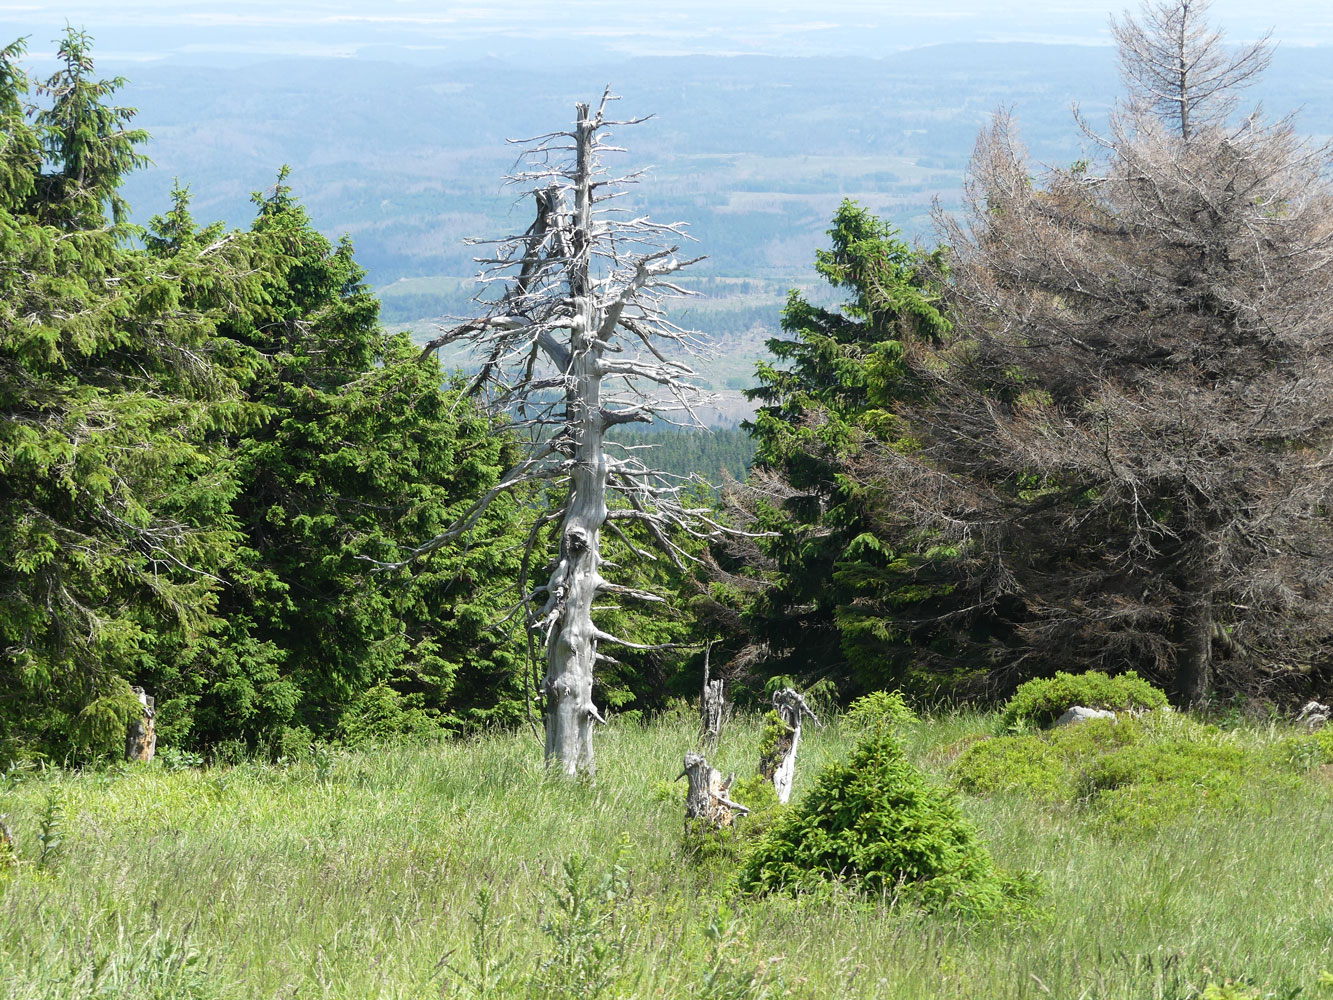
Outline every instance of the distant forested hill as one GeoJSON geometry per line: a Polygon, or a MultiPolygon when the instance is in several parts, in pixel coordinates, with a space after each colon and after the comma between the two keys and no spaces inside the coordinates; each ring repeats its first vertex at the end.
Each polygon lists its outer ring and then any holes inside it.
{"type": "MultiPolygon", "coordinates": [[[[286,59],[239,68],[146,64],[122,67],[130,78],[123,97],[153,136],[153,167],[127,183],[127,198],[143,217],[160,210],[172,176],[190,179],[201,211],[239,224],[248,217],[250,191],[270,184],[280,163],[293,166],[292,185],[327,235],[351,234],[377,288],[407,276],[472,276],[472,252],[459,241],[524,219],[500,181],[513,159],[504,139],[544,130],[610,82],[624,98],[620,112],[658,115],[655,121],[620,133],[633,164],[654,166],[639,195],[656,217],[688,220],[713,274],[806,281],[811,255],[842,196],[855,197],[911,234],[926,232],[932,197],[952,206],[979,126],[1001,105],[1014,108],[1036,159],[1064,163],[1082,155],[1067,109],[1074,100],[1096,125],[1118,86],[1110,47],[1015,44],[946,44],[889,54],[883,59],[720,57],[651,58],[572,69],[559,75],[493,60],[433,67],[356,59],[286,59]]],[[[1316,133],[1333,133],[1333,78],[1327,49],[1283,47],[1255,98],[1280,107],[1303,106],[1301,128],[1316,133]]]]}
{"type": "Polygon", "coordinates": [[[729,477],[741,481],[745,476],[755,455],[755,444],[746,432],[738,428],[691,429],[659,426],[639,429],[622,425],[612,430],[607,436],[622,448],[632,448],[647,465],[670,475],[685,477],[698,475],[714,486],[719,486],[729,477]]]}
{"type": "MultiPolygon", "coordinates": [[[[542,132],[611,82],[624,99],[617,112],[658,116],[616,136],[629,149],[625,164],[653,168],[626,207],[685,222],[707,260],[696,269],[701,297],[680,304],[680,321],[714,336],[719,354],[704,374],[712,388],[729,393],[732,413],[792,286],[818,297],[810,265],[841,199],[852,197],[914,238],[932,239],[929,211],[935,197],[946,210],[959,203],[963,171],[978,130],[998,106],[1013,107],[1036,161],[1066,164],[1086,154],[1068,110],[1075,100],[1093,126],[1102,121],[1118,83],[1109,46],[1010,44],[944,44],[869,58],[661,57],[570,68],[559,74],[498,59],[430,66],[417,54],[384,52],[385,60],[296,58],[220,68],[170,62],[127,65],[123,103],[141,108],[136,122],[152,133],[153,166],[130,177],[124,190],[139,220],[163,210],[173,176],[189,180],[200,216],[242,224],[251,215],[250,192],[271,185],[281,163],[292,165],[291,184],[322,233],[335,238],[347,233],[384,304],[386,323],[423,337],[446,317],[472,314],[474,251],[461,241],[527,227],[527,210],[502,183],[513,157],[505,138],[542,132]]],[[[1271,71],[1252,96],[1276,107],[1304,106],[1298,125],[1313,134],[1333,134],[1333,75],[1328,48],[1279,48],[1271,71]]]]}

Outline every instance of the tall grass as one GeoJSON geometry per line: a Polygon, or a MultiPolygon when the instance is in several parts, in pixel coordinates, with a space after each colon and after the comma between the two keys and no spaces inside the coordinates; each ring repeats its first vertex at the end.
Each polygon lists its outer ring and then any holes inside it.
{"type": "MultiPolygon", "coordinates": [[[[684,783],[670,784],[693,737],[693,720],[614,725],[601,734],[598,780],[577,785],[547,777],[531,735],[496,734],[435,745],[341,754],[284,767],[256,764],[176,772],[155,764],[99,773],[46,772],[0,787],[0,810],[15,833],[20,864],[0,869],[0,1000],[85,998],[351,1000],[496,995],[559,995],[559,982],[585,974],[561,964],[562,948],[598,948],[608,996],[1075,998],[1184,1000],[1230,978],[1248,995],[1319,997],[1321,973],[1333,966],[1333,783],[1320,772],[1254,790],[1243,809],[1200,813],[1134,838],[1103,833],[1077,806],[1046,804],[1019,794],[963,802],[1003,866],[1037,871],[1047,884],[1047,909],[1039,919],[977,926],[864,903],[833,893],[814,899],[741,899],[730,895],[725,854],[700,861],[682,845],[684,783]],[[42,866],[38,837],[54,803],[61,825],[61,851],[42,866]]],[[[954,744],[995,725],[987,716],[957,715],[926,720],[907,734],[913,756],[942,777],[954,744]]],[[[848,750],[837,724],[805,735],[796,795],[823,762],[848,750]]],[[[754,770],[759,724],[744,720],[731,726],[717,764],[745,775],[754,770]]],[[[1236,736],[1256,749],[1279,734],[1255,729],[1236,736]]]]}

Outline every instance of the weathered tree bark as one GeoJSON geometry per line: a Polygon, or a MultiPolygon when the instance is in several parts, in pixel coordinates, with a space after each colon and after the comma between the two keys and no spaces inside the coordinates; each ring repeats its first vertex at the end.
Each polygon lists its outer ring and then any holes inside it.
{"type": "Polygon", "coordinates": [[[704,674],[701,701],[701,739],[706,747],[714,748],[719,744],[722,730],[729,712],[729,707],[726,702],[722,678],[710,679],[711,640],[705,645],[704,674]]]}
{"type": "Polygon", "coordinates": [[[143,716],[131,722],[128,728],[126,741],[125,756],[127,761],[151,761],[155,755],[156,743],[155,718],[155,698],[147,694],[142,687],[134,686],[130,689],[136,694],[143,708],[143,716]]]}
{"type": "Polygon", "coordinates": [[[803,717],[808,716],[818,725],[822,725],[801,694],[790,688],[784,688],[774,693],[772,701],[774,710],[780,718],[785,730],[773,747],[768,747],[760,762],[760,774],[772,780],[779,802],[786,804],[791,796],[803,717]]]}
{"type": "Polygon", "coordinates": [[[721,772],[709,765],[704,755],[691,751],[685,755],[682,776],[688,779],[686,806],[686,826],[688,831],[692,825],[692,821],[704,823],[715,830],[732,825],[735,813],[748,814],[749,809],[729,799],[727,793],[734,779],[734,773],[723,782],[721,772]]]}
{"type": "Polygon", "coordinates": [[[1308,730],[1313,732],[1325,726],[1333,715],[1333,708],[1326,704],[1321,703],[1315,700],[1311,700],[1305,704],[1296,719],[1296,723],[1304,723],[1308,730]]]}
{"type": "Polygon", "coordinates": [[[570,334],[570,384],[566,393],[566,420],[576,430],[570,492],[562,527],[560,559],[548,583],[548,594],[555,599],[548,617],[558,630],[554,641],[548,644],[547,672],[541,687],[546,700],[545,742],[547,761],[557,761],[567,774],[595,772],[591,730],[595,722],[605,722],[591,700],[597,637],[591,610],[600,585],[600,532],[606,519],[608,465],[603,443],[605,424],[601,406],[602,354],[607,343],[598,336],[605,320],[589,288],[592,220],[592,142],[598,123],[589,116],[589,104],[577,104],[575,198],[569,284],[576,311],[570,334]]]}

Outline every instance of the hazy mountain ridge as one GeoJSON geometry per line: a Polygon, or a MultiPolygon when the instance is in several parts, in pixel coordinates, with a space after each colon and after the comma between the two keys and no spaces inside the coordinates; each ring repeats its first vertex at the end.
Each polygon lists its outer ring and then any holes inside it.
{"type": "MultiPolygon", "coordinates": [[[[978,130],[998,106],[1014,108],[1035,162],[1068,163],[1088,152],[1069,109],[1075,100],[1092,123],[1102,122],[1119,88],[1110,47],[1010,43],[938,45],[871,58],[659,57],[572,68],[562,74],[490,58],[435,67],[413,62],[307,58],[260,62],[241,68],[101,62],[99,70],[126,74],[123,102],[140,108],[139,122],[152,133],[152,167],[133,176],[125,190],[141,221],[166,207],[173,177],[192,187],[197,217],[244,225],[250,216],[249,192],[272,185],[280,164],[292,165],[291,183],[323,233],[351,235],[371,281],[384,295],[386,321],[425,332],[437,318],[469,312],[475,269],[465,237],[526,228],[528,210],[502,182],[516,151],[504,140],[547,131],[569,121],[575,101],[594,99],[609,81],[624,98],[616,113],[657,117],[620,133],[625,169],[653,168],[625,207],[688,223],[706,260],[696,274],[758,280],[743,302],[729,300],[734,289],[715,284],[687,307],[687,321],[722,335],[718,389],[750,370],[765,337],[773,334],[787,287],[813,285],[810,262],[841,199],[855,198],[914,237],[931,241],[930,207],[936,198],[946,210],[958,206],[966,163],[978,130]]],[[[1304,105],[1299,127],[1314,134],[1333,134],[1333,65],[1327,48],[1279,48],[1271,72],[1252,96],[1278,108],[1304,105]]]]}

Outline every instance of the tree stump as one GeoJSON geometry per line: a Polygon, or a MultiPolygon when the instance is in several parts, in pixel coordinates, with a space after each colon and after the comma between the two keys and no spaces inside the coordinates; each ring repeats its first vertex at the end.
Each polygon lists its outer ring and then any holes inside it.
{"type": "Polygon", "coordinates": [[[705,648],[704,675],[701,702],[701,740],[710,750],[719,744],[722,729],[729,714],[729,707],[726,703],[722,678],[710,679],[710,656],[712,643],[710,639],[705,648]]]}
{"type": "Polygon", "coordinates": [[[772,780],[779,802],[785,804],[789,801],[793,783],[803,717],[808,716],[819,726],[820,722],[802,695],[791,688],[784,688],[774,693],[772,703],[784,729],[773,745],[764,747],[760,762],[760,774],[772,780]]]}
{"type": "Polygon", "coordinates": [[[685,822],[687,831],[693,826],[704,825],[715,830],[731,826],[734,821],[734,813],[748,814],[749,809],[727,798],[727,793],[734,779],[734,773],[723,782],[721,772],[709,765],[702,754],[691,751],[685,755],[683,776],[688,779],[685,822]]]}
{"type": "Polygon", "coordinates": [[[1305,724],[1308,730],[1314,731],[1326,725],[1333,714],[1333,708],[1326,704],[1311,699],[1302,709],[1296,721],[1305,724]]]}
{"type": "Polygon", "coordinates": [[[131,722],[128,728],[125,753],[126,760],[147,762],[154,758],[156,746],[155,715],[155,698],[147,694],[142,687],[134,686],[130,689],[138,698],[143,708],[143,717],[131,722]]]}

